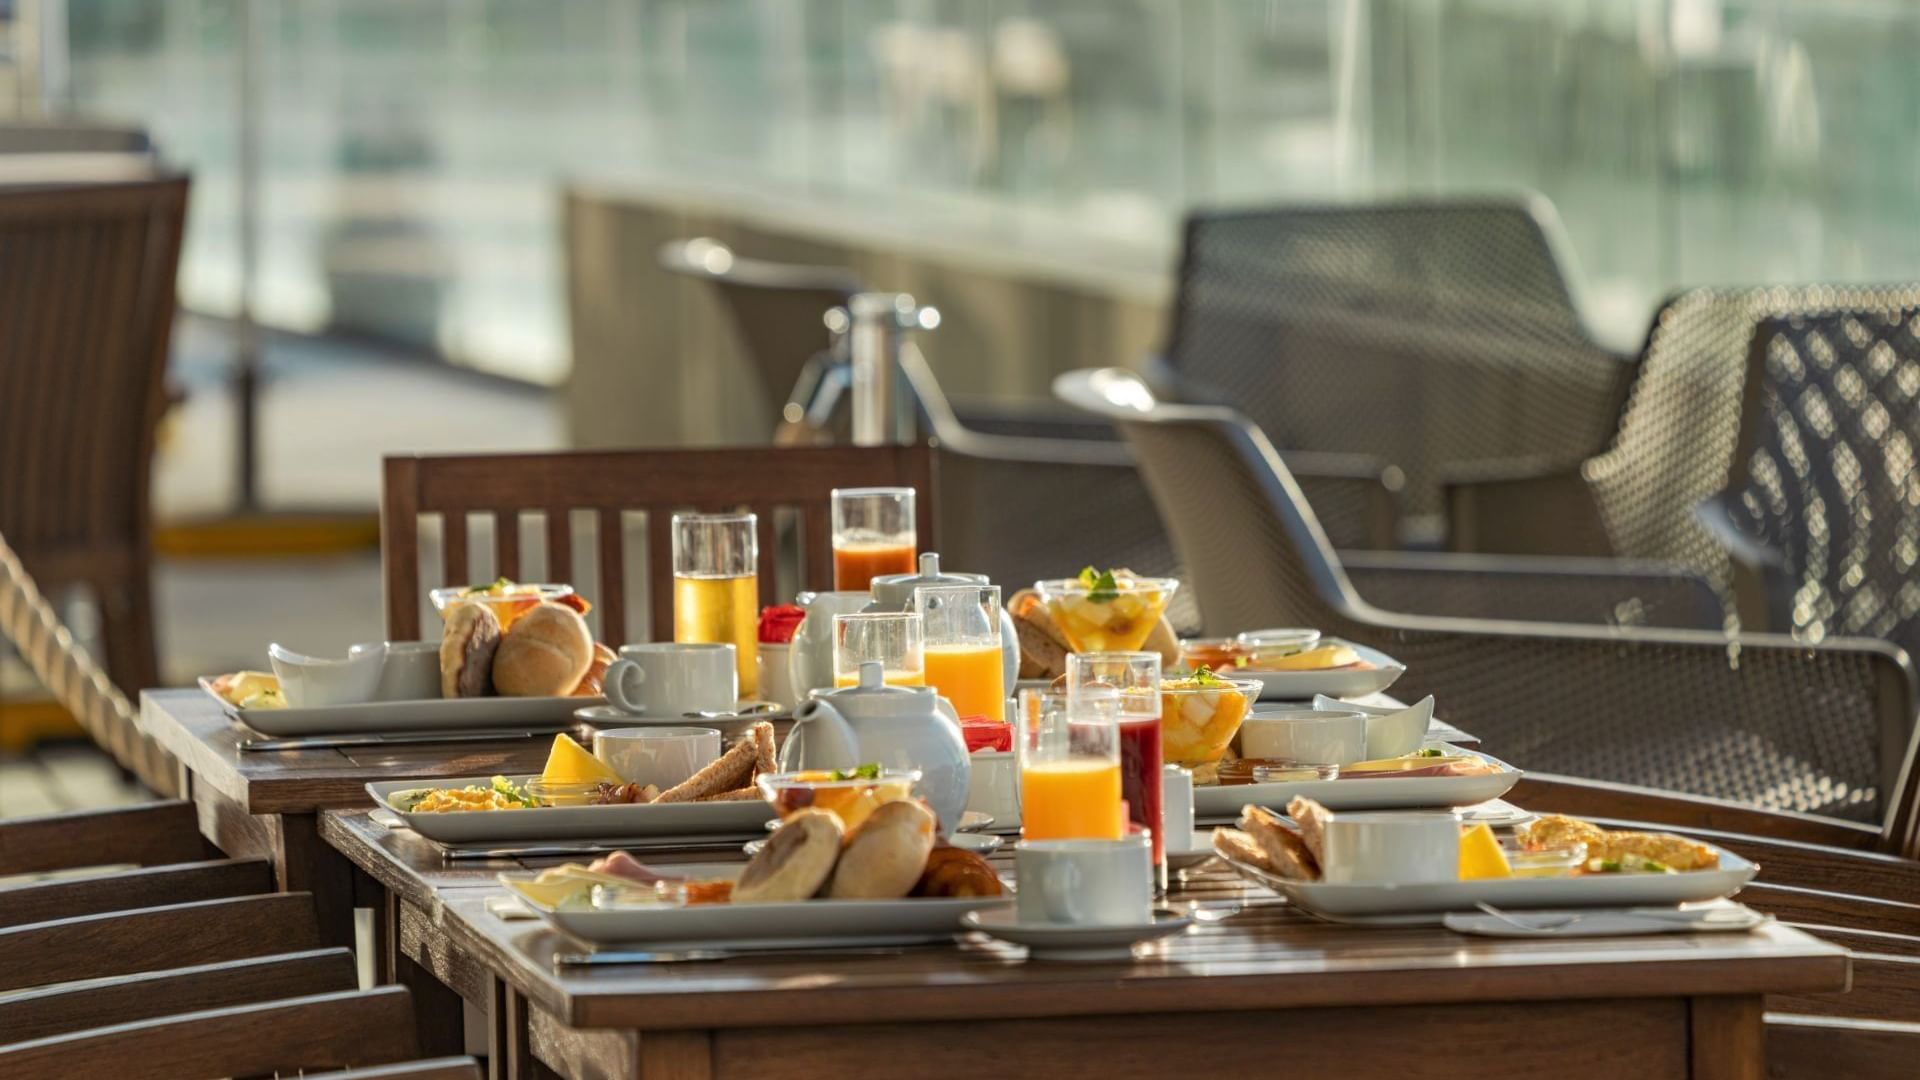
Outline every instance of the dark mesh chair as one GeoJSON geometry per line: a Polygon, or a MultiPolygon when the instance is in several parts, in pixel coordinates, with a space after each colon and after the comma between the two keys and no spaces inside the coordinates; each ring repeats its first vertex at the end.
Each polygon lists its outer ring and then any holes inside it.
{"type": "Polygon", "coordinates": [[[1441,509],[1437,478],[1451,466],[1520,456],[1574,462],[1602,448],[1621,402],[1631,367],[1591,341],[1571,300],[1552,241],[1552,207],[1536,200],[1306,207],[1195,214],[1189,218],[1166,362],[1181,401],[1227,404],[1256,421],[1288,455],[1297,450],[1365,454],[1405,469],[1404,510],[1433,520],[1441,509]]]}
{"type": "MultiPolygon", "coordinates": [[[[1447,489],[1450,544],[1455,550],[1491,553],[1621,557],[1667,563],[1687,568],[1708,582],[1723,599],[1728,627],[1737,626],[1727,552],[1694,512],[1697,504],[1723,489],[1732,467],[1746,381],[1748,346],[1756,326],[1769,316],[1889,308],[1920,302],[1920,289],[1807,287],[1759,289],[1699,289],[1680,294],[1664,304],[1653,323],[1619,427],[1606,451],[1582,462],[1551,468],[1538,461],[1501,463],[1455,473],[1447,489]]],[[[1751,624],[1771,630],[1784,627],[1760,622],[1759,611],[1737,612],[1751,624]]]]}
{"type": "Polygon", "coordinates": [[[1739,591],[1768,612],[1769,625],[1808,641],[1846,634],[1880,638],[1920,656],[1920,474],[1915,459],[1920,427],[1920,308],[1872,313],[1844,313],[1765,320],[1754,337],[1749,356],[1748,400],[1728,491],[1703,510],[1703,521],[1733,554],[1739,591]]]}
{"type": "Polygon", "coordinates": [[[1111,418],[1133,446],[1210,630],[1219,632],[1273,625],[1305,625],[1382,649],[1409,665],[1393,692],[1407,698],[1433,693],[1450,721],[1477,732],[1504,757],[1526,768],[1737,800],[1772,808],[1879,822],[1899,789],[1905,762],[1885,750],[1906,745],[1915,717],[1915,679],[1903,653],[1881,641],[1835,639],[1816,647],[1782,636],[1644,630],[1406,615],[1386,612],[1361,599],[1279,456],[1257,427],[1225,407],[1162,406],[1132,375],[1112,370],[1063,376],[1055,392],[1111,418]]]}

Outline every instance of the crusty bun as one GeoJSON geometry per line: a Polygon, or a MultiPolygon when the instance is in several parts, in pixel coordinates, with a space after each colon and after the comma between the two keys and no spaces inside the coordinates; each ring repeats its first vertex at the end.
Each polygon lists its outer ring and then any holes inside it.
{"type": "Polygon", "coordinates": [[[500,622],[487,603],[463,603],[450,608],[445,616],[440,654],[442,698],[485,696],[493,692],[491,675],[496,652],[501,640],[500,622]]]}
{"type": "Polygon", "coordinates": [[[841,852],[842,826],[838,815],[826,810],[805,809],[787,818],[746,865],[735,884],[731,899],[737,903],[801,901],[813,897],[826,883],[841,852]]]}
{"type": "Polygon", "coordinates": [[[604,694],[603,680],[605,672],[617,658],[616,654],[606,645],[594,642],[592,659],[586,672],[572,692],[572,696],[598,697],[604,694]]]}
{"type": "Polygon", "coordinates": [[[921,877],[933,846],[938,821],[931,810],[917,800],[907,799],[885,803],[873,811],[849,839],[836,867],[827,895],[839,899],[898,899],[909,894],[921,877]]]}
{"type": "Polygon", "coordinates": [[[990,897],[1002,895],[1003,887],[997,875],[985,859],[976,853],[952,846],[936,846],[930,854],[922,875],[912,891],[914,896],[951,898],[990,897]]]}
{"type": "Polygon", "coordinates": [[[500,642],[493,664],[493,685],[500,695],[517,697],[569,696],[585,675],[594,658],[594,642],[584,619],[573,609],[555,603],[542,603],[516,620],[500,642]]]}

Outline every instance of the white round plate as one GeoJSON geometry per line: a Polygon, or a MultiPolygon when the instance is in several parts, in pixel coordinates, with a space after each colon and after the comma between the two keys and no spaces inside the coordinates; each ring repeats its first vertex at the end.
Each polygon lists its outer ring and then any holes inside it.
{"type": "Polygon", "coordinates": [[[1029,949],[1029,959],[1086,962],[1131,960],[1133,945],[1182,932],[1194,923],[1192,917],[1157,908],[1151,922],[1124,926],[1021,923],[1016,907],[969,911],[961,920],[962,926],[1029,949]]]}
{"type": "MultiPolygon", "coordinates": [[[[983,857],[991,856],[999,850],[1004,842],[1004,838],[998,836],[973,833],[960,833],[948,838],[948,842],[954,847],[975,853],[983,857]]],[[[746,842],[742,849],[747,856],[751,857],[757,854],[765,845],[766,839],[755,839],[746,842]]]]}

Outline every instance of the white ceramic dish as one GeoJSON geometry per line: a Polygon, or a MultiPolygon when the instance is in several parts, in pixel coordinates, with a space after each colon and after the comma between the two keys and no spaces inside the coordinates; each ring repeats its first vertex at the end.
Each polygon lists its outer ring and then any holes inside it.
{"type": "Polygon", "coordinates": [[[1154,912],[1150,922],[1122,925],[1090,925],[1022,922],[1013,907],[971,912],[963,917],[961,925],[1001,940],[1028,948],[1030,960],[1082,962],[1130,961],[1134,945],[1183,932],[1194,923],[1191,917],[1163,909],[1154,912]]]}
{"type": "MultiPolygon", "coordinates": [[[[1375,665],[1370,668],[1352,668],[1316,671],[1261,672],[1242,669],[1233,673],[1235,678],[1258,680],[1262,685],[1260,700],[1310,701],[1317,695],[1351,698],[1384,691],[1406,671],[1405,666],[1382,652],[1351,642],[1339,642],[1351,646],[1361,659],[1375,665]]],[[[1331,644],[1341,639],[1324,639],[1321,644],[1331,644]]]]}
{"type": "MultiPolygon", "coordinates": [[[[539,916],[564,932],[587,943],[601,945],[671,942],[722,945],[779,941],[795,945],[867,944],[879,940],[939,939],[959,932],[962,919],[968,912],[1011,904],[1011,894],[990,898],[911,898],[887,901],[821,900],[779,903],[636,906],[607,909],[556,910],[522,898],[539,916]]],[[[659,872],[695,878],[736,876],[742,865],[705,864],[689,866],[659,866],[659,872]]],[[[529,873],[499,874],[502,884],[532,877],[529,873]]]]}
{"type": "Polygon", "coordinates": [[[296,707],[328,707],[369,703],[373,700],[384,668],[386,651],[384,647],[352,651],[343,659],[319,658],[295,652],[274,642],[268,649],[270,665],[288,705],[296,707]]]}
{"type": "Polygon", "coordinates": [[[1288,801],[1296,795],[1310,797],[1332,810],[1404,809],[1467,806],[1502,797],[1523,777],[1522,771],[1491,756],[1461,749],[1460,754],[1481,757],[1502,767],[1499,773],[1470,776],[1313,780],[1222,786],[1195,787],[1195,817],[1206,820],[1237,817],[1242,807],[1250,802],[1283,811],[1288,801]]]}
{"type": "Polygon", "coordinates": [[[210,678],[200,677],[199,684],[229,714],[260,734],[277,737],[347,734],[369,734],[495,728],[522,730],[551,723],[555,732],[571,727],[575,710],[605,702],[597,697],[512,698],[498,697],[389,701],[337,706],[240,710],[213,691],[210,678]]]}
{"type": "Polygon", "coordinates": [[[1223,855],[1219,856],[1246,879],[1264,885],[1307,912],[1334,919],[1345,919],[1473,911],[1477,903],[1487,903],[1505,911],[1591,907],[1624,907],[1673,905],[1719,899],[1736,894],[1753,878],[1759,867],[1740,856],[1721,850],[1719,869],[1667,874],[1600,874],[1561,878],[1506,878],[1422,884],[1296,882],[1280,878],[1223,855]]]}
{"type": "MultiPolygon", "coordinates": [[[[407,826],[428,839],[456,844],[593,839],[611,837],[672,837],[751,833],[774,815],[771,807],[762,800],[705,803],[627,804],[600,806],[550,806],[537,809],[411,813],[394,806],[390,797],[397,792],[429,788],[454,788],[491,783],[490,776],[432,780],[408,780],[367,783],[366,789],[375,802],[405,822],[407,826]]],[[[516,776],[509,778],[521,784],[533,777],[516,776]]]]}
{"type": "Polygon", "coordinates": [[[1376,706],[1344,701],[1318,693],[1313,699],[1313,709],[1324,711],[1357,711],[1366,716],[1366,760],[1400,756],[1417,750],[1427,738],[1431,726],[1435,703],[1433,696],[1429,695],[1410,706],[1376,706]]]}

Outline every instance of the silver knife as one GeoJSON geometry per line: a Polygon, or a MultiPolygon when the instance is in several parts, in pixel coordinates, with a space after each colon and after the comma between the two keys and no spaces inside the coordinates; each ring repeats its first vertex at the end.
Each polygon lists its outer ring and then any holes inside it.
{"type": "Polygon", "coordinates": [[[749,840],[756,838],[756,834],[733,834],[670,839],[649,838],[486,848],[444,846],[443,853],[447,860],[466,860],[536,858],[597,854],[610,854],[616,851],[643,852],[703,851],[710,850],[737,850],[749,840]]]}
{"type": "Polygon", "coordinates": [[[538,738],[573,730],[573,724],[548,728],[424,732],[356,735],[335,735],[280,738],[257,738],[244,740],[237,745],[240,750],[246,752],[281,751],[384,746],[417,745],[538,738]]]}
{"type": "Polygon", "coordinates": [[[586,953],[556,953],[553,959],[555,968],[636,965],[741,959],[902,955],[912,946],[903,944],[894,946],[808,947],[757,949],[689,949],[650,951],[627,950],[586,953]]]}

